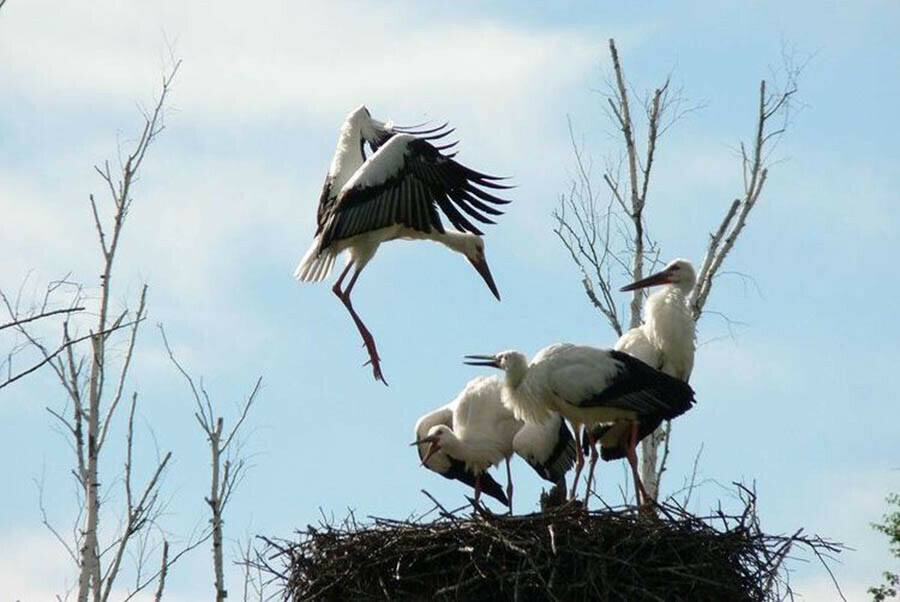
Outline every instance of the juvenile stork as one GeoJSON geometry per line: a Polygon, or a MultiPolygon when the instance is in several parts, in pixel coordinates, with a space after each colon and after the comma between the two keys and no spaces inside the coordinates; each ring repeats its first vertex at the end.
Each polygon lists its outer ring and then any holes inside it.
{"type": "Polygon", "coordinates": [[[523,457],[541,477],[555,484],[564,479],[564,475],[573,465],[577,445],[572,435],[559,415],[554,413],[544,424],[532,424],[516,419],[512,411],[503,405],[501,398],[502,384],[498,377],[477,377],[469,382],[452,402],[420,418],[415,426],[416,446],[423,466],[449,479],[456,479],[474,488],[476,505],[482,491],[512,509],[513,489],[510,467],[510,456],[514,452],[523,457]],[[507,471],[507,488],[505,493],[486,470],[505,459],[507,471]]]}
{"type": "MultiPolygon", "coordinates": [[[[517,418],[538,424],[548,419],[551,412],[557,412],[570,421],[576,434],[597,424],[627,420],[633,426],[623,439],[624,449],[632,469],[636,489],[642,487],[637,470],[635,450],[638,425],[646,420],[671,419],[687,411],[695,400],[693,390],[684,382],[667,375],[624,353],[614,350],[568,344],[556,344],[540,350],[529,364],[525,355],[517,351],[506,351],[492,355],[466,355],[466,364],[496,367],[505,371],[505,377],[502,395],[504,404],[512,410],[517,418]]],[[[584,464],[584,455],[578,445],[575,478],[570,495],[574,498],[578,479],[584,464]]],[[[592,446],[591,474],[597,459],[593,438],[589,435],[592,446]]],[[[586,506],[590,493],[591,481],[589,476],[585,499],[586,506]]]]}
{"type": "Polygon", "coordinates": [[[494,223],[488,216],[503,213],[493,206],[510,202],[483,190],[510,188],[497,182],[503,178],[487,175],[467,168],[442,151],[455,145],[434,146],[430,142],[452,133],[443,126],[429,130],[402,128],[373,119],[366,107],[362,106],[349,114],[341,129],[337,147],[320,197],[314,240],[296,268],[295,277],[301,281],[320,281],[329,275],[338,254],[349,250],[349,260],[332,289],[352,316],[367,350],[375,379],[385,383],[374,339],[352,306],[350,294],[361,272],[383,242],[398,239],[435,241],[463,255],[479,273],[498,301],[500,296],[486,261],[482,233],[465,215],[483,223],[494,223]],[[447,232],[443,226],[441,212],[459,232],[447,232]],[[351,268],[355,271],[345,289],[340,287],[351,268]],[[369,158],[365,156],[365,143],[375,152],[369,158]]]}
{"type": "MultiPolygon", "coordinates": [[[[663,270],[621,288],[625,292],[657,285],[667,285],[647,298],[644,308],[644,323],[620,336],[614,349],[628,354],[665,373],[684,382],[688,381],[693,367],[695,347],[695,323],[687,300],[696,282],[695,270],[690,262],[684,259],[674,259],[663,270]]],[[[601,444],[601,457],[606,461],[624,458],[626,453],[624,441],[625,434],[632,427],[626,423],[619,423],[608,427],[603,426],[594,428],[591,434],[601,444]]],[[[638,428],[637,440],[641,441],[658,427],[664,418],[658,416],[653,420],[643,419],[638,428]]]]}

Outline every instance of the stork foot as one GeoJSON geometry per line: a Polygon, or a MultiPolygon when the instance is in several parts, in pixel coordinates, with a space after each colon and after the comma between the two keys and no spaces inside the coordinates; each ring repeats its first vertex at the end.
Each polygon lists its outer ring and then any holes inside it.
{"type": "Polygon", "coordinates": [[[372,366],[373,371],[373,375],[376,381],[381,381],[385,386],[389,386],[384,377],[380,367],[380,359],[377,355],[377,352],[374,348],[374,342],[372,349],[367,349],[370,355],[370,359],[363,364],[364,367],[370,365],[372,366]]]}

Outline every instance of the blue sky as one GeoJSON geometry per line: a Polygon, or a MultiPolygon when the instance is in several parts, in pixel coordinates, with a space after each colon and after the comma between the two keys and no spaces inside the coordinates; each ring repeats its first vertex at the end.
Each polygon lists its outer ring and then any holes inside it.
{"type": "MultiPolygon", "coordinates": [[[[103,190],[92,168],[133,136],[139,122],[138,104],[152,100],[171,46],[184,63],[173,91],[166,130],[150,152],[121,247],[116,304],[135,303],[141,284],[149,283],[150,321],[141,336],[130,386],[141,392],[141,450],[152,458],[154,442],[175,454],[164,488],[171,499],[165,528],[182,535],[204,520],[207,456],[187,391],[167,360],[154,323],[163,322],[182,362],[205,383],[226,415],[262,375],[264,386],[248,424],[246,447],[253,464],[225,517],[232,539],[256,533],[286,535],[328,513],[403,517],[430,507],[421,487],[455,507],[466,491],[418,467],[409,443],[415,418],[452,398],[478,371],[460,364],[462,355],[517,347],[529,354],[558,340],[611,346],[615,335],[585,300],[577,273],[551,231],[550,213],[570,180],[573,163],[567,140],[567,114],[596,159],[616,148],[600,109],[607,39],[614,36],[636,89],[648,89],[672,71],[688,97],[706,106],[678,123],[661,142],[647,215],[665,256],[701,260],[707,236],[741,186],[736,144],[751,137],[758,82],[780,63],[783,41],[812,56],[800,83],[801,110],[777,150],[766,189],[725,269],[751,274],[759,290],[723,276],[706,306],[742,323],[733,339],[715,315],[702,318],[694,376],[699,405],[677,422],[668,487],[679,486],[702,442],[698,512],[729,496],[714,482],[756,481],[764,527],[776,533],[804,527],[854,546],[835,570],[851,599],[860,599],[890,561],[884,541],[868,527],[884,511],[883,496],[900,488],[899,411],[892,378],[898,362],[895,261],[898,226],[899,51],[892,32],[900,13],[895,3],[656,3],[558,3],[541,9],[510,2],[428,6],[410,3],[273,3],[189,2],[71,4],[9,0],[0,14],[0,288],[15,291],[29,272],[34,287],[65,273],[95,287],[98,257],[86,196],[103,190]],[[383,246],[354,289],[355,305],[377,338],[390,389],[373,382],[351,321],[326,285],[298,285],[290,276],[311,237],[319,190],[345,113],[364,101],[375,115],[407,123],[429,118],[451,121],[457,128],[462,162],[492,173],[512,174],[517,185],[508,213],[486,236],[487,256],[504,301],[497,303],[465,261],[431,244],[399,243],[383,246]]],[[[73,520],[69,449],[44,409],[63,402],[46,372],[0,392],[0,455],[11,459],[0,472],[5,497],[0,515],[0,555],[17,559],[0,568],[0,589],[24,600],[47,599],[65,587],[66,559],[40,524],[34,480],[45,474],[48,512],[62,526],[73,520]]],[[[209,591],[208,553],[197,552],[171,575],[170,599],[191,599],[209,591]]],[[[809,600],[835,599],[820,568],[797,563],[794,584],[809,600]]],[[[515,464],[517,511],[532,510],[542,483],[520,462],[515,464]]],[[[623,468],[610,464],[601,468],[601,493],[617,500],[623,468]]],[[[107,474],[117,474],[121,461],[112,450],[107,474]]]]}

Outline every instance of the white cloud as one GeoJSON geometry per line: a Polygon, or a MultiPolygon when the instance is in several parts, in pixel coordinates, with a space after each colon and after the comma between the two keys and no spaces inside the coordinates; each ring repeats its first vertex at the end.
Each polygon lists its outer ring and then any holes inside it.
{"type": "Polygon", "coordinates": [[[271,119],[277,114],[336,118],[360,101],[418,114],[422,107],[494,106],[494,117],[511,111],[524,94],[540,92],[578,76],[597,54],[597,43],[579,34],[550,30],[534,31],[487,22],[409,24],[421,9],[409,9],[409,17],[391,7],[349,5],[259,4],[251,12],[241,3],[164,2],[159,5],[126,5],[109,1],[94,3],[89,7],[32,2],[11,8],[0,27],[4,41],[0,53],[5,82],[45,101],[68,95],[91,101],[107,96],[130,99],[146,98],[159,76],[164,33],[175,40],[176,53],[185,59],[183,80],[179,83],[178,104],[220,117],[271,119]],[[239,12],[241,19],[225,18],[239,12]]]}
{"type": "Polygon", "coordinates": [[[75,571],[73,562],[61,545],[49,533],[22,530],[3,533],[0,537],[0,555],[4,560],[0,565],[0,590],[3,594],[3,600],[29,602],[33,600],[53,600],[57,594],[65,597],[65,593],[73,584],[75,571]]]}

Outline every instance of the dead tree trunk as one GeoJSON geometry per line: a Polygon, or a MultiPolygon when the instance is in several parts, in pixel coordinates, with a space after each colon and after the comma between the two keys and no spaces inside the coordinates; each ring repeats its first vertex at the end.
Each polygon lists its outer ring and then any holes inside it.
{"type": "MultiPolygon", "coordinates": [[[[591,303],[604,315],[613,331],[621,337],[623,330],[614,293],[617,288],[615,271],[627,281],[637,281],[660,261],[660,245],[647,236],[647,225],[644,212],[648,198],[649,182],[659,140],[665,131],[682,116],[699,107],[686,105],[680,90],[672,90],[669,77],[644,99],[643,106],[646,119],[646,145],[638,149],[628,83],[614,40],[609,40],[609,47],[613,68],[605,105],[608,118],[622,134],[622,151],[617,161],[608,161],[602,177],[610,193],[609,202],[602,202],[595,193],[583,153],[570,126],[570,134],[575,156],[577,177],[553,214],[556,233],[580,271],[585,291],[591,303]],[[628,171],[625,178],[619,177],[623,168],[628,171]]],[[[695,321],[699,320],[719,269],[743,230],[750,212],[757,202],[767,177],[766,156],[769,149],[785,130],[800,68],[786,64],[787,82],[778,92],[767,92],[766,81],[761,82],[754,139],[750,150],[741,145],[744,186],[742,197],[731,203],[716,233],[712,235],[698,274],[697,284],[688,301],[695,321]],[[773,120],[780,120],[779,124],[773,127],[773,120]]],[[[648,493],[658,499],[661,476],[665,470],[671,425],[659,429],[642,441],[641,476],[648,493]],[[666,450],[660,457],[660,447],[666,450]]],[[[629,302],[629,328],[640,326],[644,292],[636,289],[629,302]]]]}

